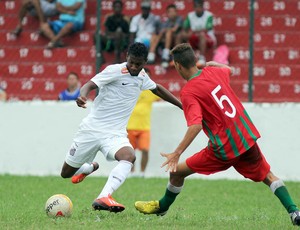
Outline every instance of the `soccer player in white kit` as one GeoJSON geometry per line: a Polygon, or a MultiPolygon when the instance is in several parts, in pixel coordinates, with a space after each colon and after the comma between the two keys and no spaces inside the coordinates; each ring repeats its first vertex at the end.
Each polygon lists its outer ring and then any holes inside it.
{"type": "Polygon", "coordinates": [[[141,43],[134,43],[129,47],[127,55],[127,62],[107,66],[104,70],[96,75],[81,88],[80,95],[76,101],[79,107],[86,108],[87,97],[92,90],[99,89],[99,94],[95,99],[90,112],[86,118],[84,118],[80,125],[69,152],[67,153],[65,161],[62,168],[61,175],[64,179],[72,177],[72,183],[80,183],[85,177],[98,169],[99,165],[93,161],[98,151],[101,151],[108,161],[112,161],[117,160],[119,163],[111,172],[105,185],[98,197],[94,201],[92,205],[95,210],[106,210],[112,212],[120,212],[125,209],[124,205],[117,202],[111,196],[123,183],[129,174],[136,158],[134,151],[127,137],[126,127],[131,113],[142,90],[150,90],[158,96],[182,109],[182,104],[175,96],[162,86],[152,81],[146,73],[143,68],[147,61],[148,52],[146,46],[141,43]]]}

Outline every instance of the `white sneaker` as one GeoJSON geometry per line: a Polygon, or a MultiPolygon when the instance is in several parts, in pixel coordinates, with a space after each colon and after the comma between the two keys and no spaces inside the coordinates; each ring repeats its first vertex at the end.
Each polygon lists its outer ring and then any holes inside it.
{"type": "Polygon", "coordinates": [[[151,52],[149,52],[148,55],[148,64],[153,64],[155,61],[155,53],[151,52]]]}
{"type": "Polygon", "coordinates": [[[170,50],[165,48],[166,49],[163,49],[162,55],[162,59],[168,61],[169,61],[170,50]]]}
{"type": "Polygon", "coordinates": [[[168,68],[169,66],[169,62],[165,60],[163,60],[161,64],[162,67],[164,68],[168,68]]]}
{"type": "Polygon", "coordinates": [[[295,212],[290,213],[290,217],[293,225],[300,226],[300,213],[299,211],[295,211],[295,212]]]}

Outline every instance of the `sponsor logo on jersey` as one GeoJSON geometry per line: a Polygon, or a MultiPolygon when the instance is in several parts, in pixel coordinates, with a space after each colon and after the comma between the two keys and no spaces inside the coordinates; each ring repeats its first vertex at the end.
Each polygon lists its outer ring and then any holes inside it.
{"type": "Polygon", "coordinates": [[[123,67],[121,70],[122,75],[123,74],[126,74],[130,72],[128,71],[127,67],[123,67]]]}

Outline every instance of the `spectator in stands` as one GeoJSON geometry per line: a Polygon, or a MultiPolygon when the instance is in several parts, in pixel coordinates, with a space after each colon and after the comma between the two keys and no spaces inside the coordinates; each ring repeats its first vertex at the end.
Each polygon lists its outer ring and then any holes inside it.
{"type": "Polygon", "coordinates": [[[77,32],[82,30],[84,25],[85,17],[84,11],[85,5],[85,0],[57,0],[57,10],[60,12],[59,19],[54,21],[50,21],[42,25],[42,30],[45,36],[51,40],[45,48],[50,49],[63,46],[63,43],[61,42],[61,38],[73,32],[77,32]]]}
{"type": "Polygon", "coordinates": [[[7,95],[4,89],[0,87],[0,102],[6,101],[7,97],[7,95]]]}
{"type": "Polygon", "coordinates": [[[18,23],[15,29],[11,33],[15,35],[15,36],[19,36],[22,31],[22,22],[24,18],[28,12],[32,15],[38,17],[40,24],[40,28],[45,23],[47,18],[50,17],[57,15],[58,11],[56,9],[56,1],[54,0],[22,0],[21,3],[21,7],[18,13],[18,23]]]}
{"type": "Polygon", "coordinates": [[[204,10],[203,4],[204,6],[204,0],[194,0],[194,11],[189,13],[188,14],[184,23],[184,29],[181,35],[181,42],[189,42],[194,49],[198,49],[201,53],[195,54],[198,56],[198,60],[197,65],[205,65],[206,61],[205,54],[206,56],[206,49],[216,46],[216,39],[213,28],[213,15],[210,11],[204,10]]]}
{"type": "Polygon", "coordinates": [[[78,74],[74,72],[70,72],[67,77],[67,89],[66,89],[59,94],[58,100],[63,101],[75,100],[79,97],[80,93],[80,85],[79,78],[78,74]]]}
{"type": "Polygon", "coordinates": [[[151,13],[151,2],[149,1],[142,1],[141,6],[141,13],[133,17],[130,26],[131,40],[130,38],[131,44],[134,40],[136,42],[140,42],[144,44],[148,47],[149,51],[148,58],[148,63],[152,65],[155,61],[155,51],[156,47],[152,45],[157,44],[158,34],[160,26],[160,17],[151,13]]]}
{"type": "Polygon", "coordinates": [[[167,18],[166,20],[162,22],[162,26],[159,34],[159,38],[158,40],[164,39],[164,48],[162,54],[162,65],[164,68],[168,67],[170,58],[170,49],[174,46],[180,43],[180,32],[182,28],[183,23],[183,19],[182,17],[178,15],[176,5],[174,4],[171,4],[166,7],[167,13],[167,18]]]}
{"type": "Polygon", "coordinates": [[[114,50],[115,54],[115,63],[119,63],[121,59],[121,52],[128,46],[129,32],[129,23],[130,19],[122,14],[123,6],[123,4],[121,0],[115,0],[113,3],[113,14],[108,16],[105,20],[105,36],[103,36],[104,43],[106,44],[105,49],[106,51],[110,51],[114,50]]]}
{"type": "MultiPolygon", "coordinates": [[[[159,97],[154,94],[149,90],[146,90],[141,92],[141,93],[134,109],[129,120],[127,127],[128,134],[128,138],[130,142],[134,149],[134,150],[138,149],[142,152],[141,162],[140,173],[135,173],[135,167],[133,166],[131,170],[134,176],[144,177],[146,167],[148,163],[150,142],[151,117],[152,106],[153,102],[158,101],[159,97]]],[[[150,71],[148,68],[144,68],[145,72],[151,77],[150,71]]]]}

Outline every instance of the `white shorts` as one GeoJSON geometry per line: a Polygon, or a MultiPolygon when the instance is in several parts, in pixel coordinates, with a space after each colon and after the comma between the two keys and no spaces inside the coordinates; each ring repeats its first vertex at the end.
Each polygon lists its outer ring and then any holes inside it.
{"type": "Polygon", "coordinates": [[[85,163],[91,163],[95,158],[98,151],[101,151],[102,153],[108,161],[112,161],[116,160],[115,157],[116,152],[126,146],[133,148],[127,137],[121,137],[103,138],[99,138],[91,140],[84,140],[84,133],[78,133],[76,139],[75,137],[73,142],[69,151],[66,156],[65,162],[69,165],[75,168],[79,168],[85,163]],[[82,138],[78,138],[78,136],[82,136],[82,138]]]}

